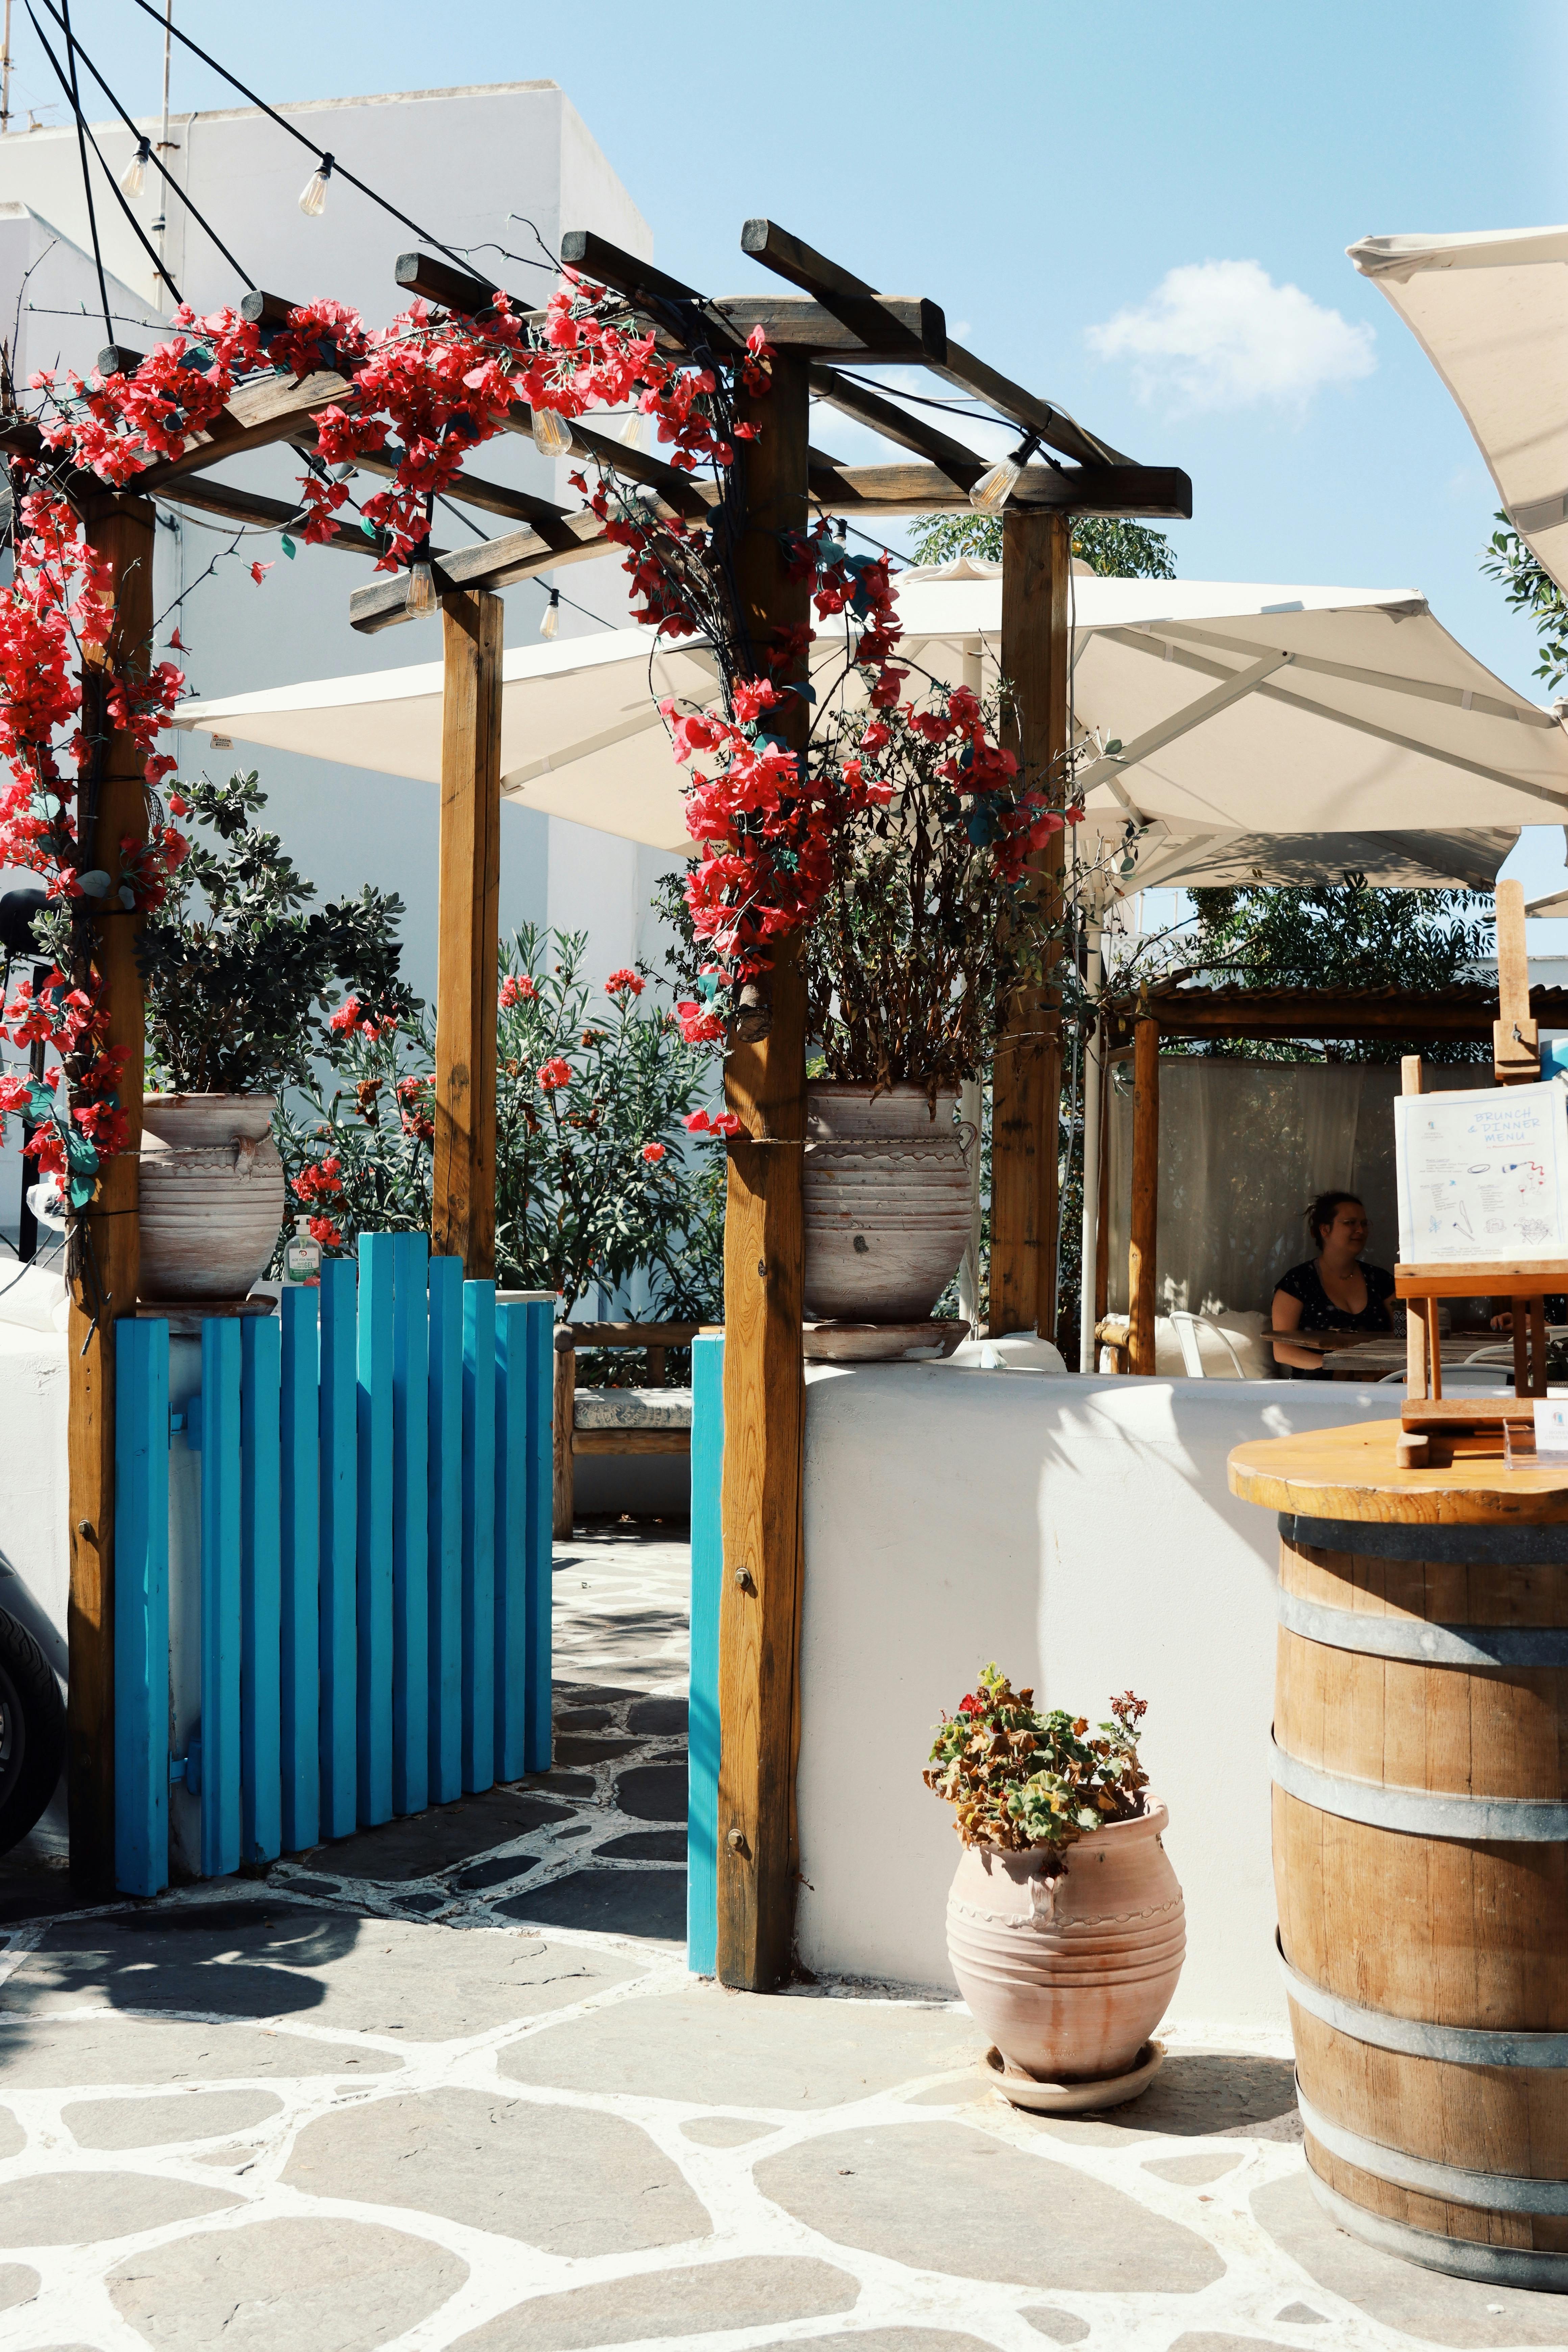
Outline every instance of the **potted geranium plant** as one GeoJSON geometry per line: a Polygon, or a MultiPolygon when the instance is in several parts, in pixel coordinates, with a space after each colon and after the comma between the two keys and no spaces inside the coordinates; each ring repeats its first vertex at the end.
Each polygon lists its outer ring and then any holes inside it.
{"type": "Polygon", "coordinates": [[[1009,2068],[1042,2083],[1097,2083],[1107,2105],[1131,2074],[1173,1993],[1184,1954],[1184,1898],[1162,1843],[1169,1813],[1149,1792],[1138,1755],[1138,1727],[1147,1706],[1129,1692],[1110,1702],[1111,1718],[1093,1731],[1085,1718],[1036,1709],[1032,1689],[1018,1689],[993,1664],[937,1728],[924,1781],[953,1807],[963,1851],[948,1901],[949,1955],[962,1996],[1009,2068]]]}
{"type": "Polygon", "coordinates": [[[383,1022],[394,1023],[414,1004],[398,975],[400,899],[367,887],[359,898],[310,909],[316,892],[282,850],[279,836],[252,823],[266,799],[254,772],[218,785],[203,779],[170,795],[173,814],[194,818],[211,838],[196,837],[137,948],[147,989],[147,1052],[154,1089],[145,1096],[140,1205],[142,1297],[164,1301],[243,1297],[273,1255],[285,1209],[284,1167],[270,1130],[282,1088],[307,1082],[312,1058],[331,1039],[326,1016],[335,982],[349,984],[383,1022]]]}

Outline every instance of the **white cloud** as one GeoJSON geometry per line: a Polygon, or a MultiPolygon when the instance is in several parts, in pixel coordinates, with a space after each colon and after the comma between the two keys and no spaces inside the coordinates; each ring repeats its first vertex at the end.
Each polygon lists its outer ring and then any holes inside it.
{"type": "Polygon", "coordinates": [[[1375,367],[1373,329],[1346,321],[1337,310],[1320,306],[1294,284],[1276,285],[1256,260],[1213,260],[1172,268],[1148,300],[1086,331],[1089,346],[1100,359],[1131,361],[1141,398],[1174,397],[1189,410],[1227,410],[1268,403],[1301,411],[1322,386],[1363,378],[1375,367]]]}

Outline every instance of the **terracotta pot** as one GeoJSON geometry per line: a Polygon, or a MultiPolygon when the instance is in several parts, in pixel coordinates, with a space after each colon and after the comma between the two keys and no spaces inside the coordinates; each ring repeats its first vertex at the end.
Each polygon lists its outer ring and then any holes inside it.
{"type": "Polygon", "coordinates": [[[881,1323],[910,1323],[928,1317],[968,1246],[971,1225],[970,1131],[953,1125],[957,1091],[939,1092],[933,1118],[924,1087],[902,1082],[873,1097],[871,1087],[839,1082],[815,1082],[807,1091],[807,1140],[804,1157],[805,1308],[806,1318],[881,1323]]]}
{"type": "Polygon", "coordinates": [[[1152,1800],[1143,1816],[1109,1825],[1068,1848],[1065,1873],[1047,1878],[1045,1846],[1016,1853],[965,1845],[950,1894],[947,1916],[948,1949],[959,1989],[978,2024],[1011,2063],[1041,2080],[1066,2081],[1114,2075],[1127,2071],[1169,2006],[1184,1956],[1184,1912],[1181,1889],[1161,1843],[1169,1812],[1152,1800]]]}
{"type": "Polygon", "coordinates": [[[264,1095],[150,1095],[145,1098],[140,1180],[141,1297],[150,1300],[232,1299],[245,1297],[271,1257],[285,1213],[284,1167],[269,1132],[274,1098],[264,1095]]]}

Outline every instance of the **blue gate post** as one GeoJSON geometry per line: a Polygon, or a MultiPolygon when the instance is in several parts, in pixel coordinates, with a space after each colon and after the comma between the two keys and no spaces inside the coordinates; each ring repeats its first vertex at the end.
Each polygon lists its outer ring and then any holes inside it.
{"type": "Polygon", "coordinates": [[[153,1896],[168,1885],[169,1724],[169,1324],[124,1317],[116,1322],[115,1639],[115,1884],[122,1893],[153,1896]]]}
{"type": "Polygon", "coordinates": [[[548,1298],[528,1304],[527,1537],[527,1656],[523,1771],[547,1771],[552,1760],[552,1489],[553,1460],[552,1440],[554,1301],[548,1298]]]}
{"type": "Polygon", "coordinates": [[[528,1653],[527,1586],[528,1305],[498,1302],[496,1310],[494,1587],[494,1712],[493,1773],[498,1781],[517,1780],[523,1771],[528,1653]]]}
{"type": "Polygon", "coordinates": [[[429,1362],[428,1509],[428,1790],[432,1802],[449,1802],[462,1794],[463,1507],[463,1262],[458,1256],[433,1256],[428,1263],[429,1362]]]}
{"type": "Polygon", "coordinates": [[[280,1324],[271,1314],[245,1318],[241,1325],[241,1747],[242,1856],[249,1863],[271,1861],[281,1851],[280,1324]]]}
{"type": "Polygon", "coordinates": [[[240,1328],[237,1318],[204,1318],[202,1324],[201,1464],[201,1869],[205,1878],[234,1873],[241,1858],[241,1724],[240,1719],[241,1546],[240,1328]]]}
{"type": "Polygon", "coordinates": [[[321,1270],[320,1474],[320,1634],[321,1647],[320,1742],[321,1835],[331,1840],[352,1833],[357,1823],[357,1668],[356,1538],[357,1497],[356,1263],[345,1257],[323,1260],[321,1270]]]}
{"type": "Polygon", "coordinates": [[[363,1827],[385,1822],[393,1814],[393,1451],[394,1235],[363,1234],[359,1239],[357,1605],[358,1614],[358,1821],[363,1827]]]}
{"type": "Polygon", "coordinates": [[[495,1296],[493,1280],[465,1281],[463,1294],[463,1456],[462,1779],[465,1791],[488,1790],[494,1781],[494,1717],[495,1296]]]}
{"type": "Polygon", "coordinates": [[[722,1336],[698,1336],[692,1349],[693,1407],[690,1463],[691,1607],[689,1722],[688,1924],[688,1969],[699,1976],[715,1973],[717,1941],[717,1843],[721,1738],[719,1702],[720,1611],[722,1573],[721,1486],[724,1443],[722,1336]]]}
{"type": "Polygon", "coordinates": [[[393,1237],[395,1298],[393,1366],[393,1675],[392,1704],[393,1810],[399,1815],[423,1811],[429,1797],[428,1575],[428,1388],[427,1237],[422,1234],[399,1234],[393,1237]]]}
{"type": "Polygon", "coordinates": [[[313,1286],[285,1286],[280,1302],[281,1371],[280,1553],[280,1702],[281,1844],[290,1853],[314,1845],[321,1833],[321,1760],[319,1748],[321,1649],[320,1635],[321,1445],[318,1359],[320,1343],[319,1290],[313,1286]]]}

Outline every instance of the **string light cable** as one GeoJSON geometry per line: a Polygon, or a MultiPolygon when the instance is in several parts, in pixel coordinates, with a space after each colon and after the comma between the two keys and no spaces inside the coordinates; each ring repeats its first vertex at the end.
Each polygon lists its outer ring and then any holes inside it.
{"type": "MultiPolygon", "coordinates": [[[[256,283],[217,234],[180,184],[174,178],[150,142],[146,141],[80,41],[70,35],[55,0],[43,0],[44,6],[67,33],[74,50],[125,127],[139,142],[137,161],[150,162],[160,175],[166,191],[172,190],[211,243],[248,289],[254,289],[256,283]],[[141,152],[143,147],[147,150],[144,159],[141,152]]],[[[154,264],[164,283],[174,289],[163,267],[153,255],[154,264]]],[[[26,0],[31,16],[30,0],[26,0]]]]}
{"type": "Polygon", "coordinates": [[[136,236],[176,303],[181,299],[178,290],[137,221],[122,188],[110,169],[81,110],[77,88],[75,62],[79,48],[69,28],[68,13],[64,19],[70,70],[68,82],[28,0],[25,1],[29,19],[49,62],[67,91],[77,118],[83,185],[92,232],[94,256],[98,268],[105,328],[110,345],[115,340],[100,254],[85,142],[89,142],[110,188],[136,236]]]}
{"type": "MultiPolygon", "coordinates": [[[[73,58],[71,74],[68,83],[61,75],[62,87],[67,89],[76,120],[80,166],[88,212],[92,247],[103,314],[110,342],[113,341],[112,330],[109,327],[110,307],[86,153],[87,129],[78,96],[73,58]]],[[[69,43],[68,0],[64,0],[68,39],[69,43]]],[[[59,75],[59,69],[49,51],[51,64],[59,75]]]]}

